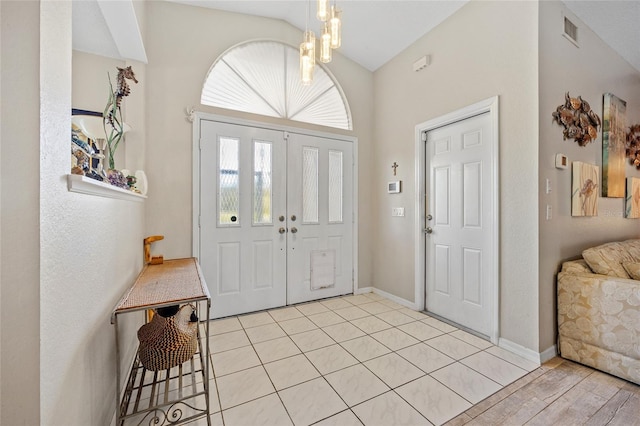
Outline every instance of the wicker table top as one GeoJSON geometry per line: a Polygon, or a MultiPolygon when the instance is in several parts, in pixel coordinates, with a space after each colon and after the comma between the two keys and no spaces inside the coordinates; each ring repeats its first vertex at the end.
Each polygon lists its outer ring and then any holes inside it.
{"type": "Polygon", "coordinates": [[[124,312],[145,309],[161,305],[176,304],[183,302],[210,299],[209,293],[197,260],[193,258],[165,260],[163,264],[153,265],[146,265],[139,275],[132,287],[126,292],[114,310],[113,315],[124,312]]]}

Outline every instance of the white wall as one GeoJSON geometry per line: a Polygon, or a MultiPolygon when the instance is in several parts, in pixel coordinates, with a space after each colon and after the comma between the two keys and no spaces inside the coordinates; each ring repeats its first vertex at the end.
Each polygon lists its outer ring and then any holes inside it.
{"type": "MultiPolygon", "coordinates": [[[[66,176],[70,167],[71,51],[71,2],[1,2],[2,23],[2,114],[1,179],[2,330],[2,425],[34,424],[70,425],[109,424],[115,408],[115,364],[114,333],[109,321],[111,309],[141,269],[144,205],[71,193],[66,189],[66,176]]],[[[87,86],[78,88],[86,92],[91,89],[87,86]]]]}
{"type": "Polygon", "coordinates": [[[2,399],[0,425],[34,425],[40,423],[39,394],[39,320],[40,316],[39,307],[39,173],[39,74],[39,4],[35,2],[23,2],[1,1],[0,5],[1,17],[1,67],[0,78],[2,95],[1,102],[0,192],[1,200],[0,228],[2,235],[0,242],[2,270],[0,280],[2,320],[0,324],[0,338],[3,351],[0,368],[2,378],[0,385],[2,399]]]}
{"type": "MultiPolygon", "coordinates": [[[[570,201],[571,191],[571,168],[559,170],[554,167],[555,153],[563,153],[568,156],[569,162],[580,161],[598,165],[602,174],[602,149],[601,128],[597,140],[583,148],[572,140],[563,140],[562,127],[552,121],[551,114],[557,106],[564,103],[564,95],[568,90],[573,97],[581,95],[602,118],[603,94],[609,91],[627,102],[627,124],[640,123],[640,72],[634,69],[578,19],[570,13],[561,2],[540,2],[540,107],[539,112],[540,132],[539,187],[544,188],[546,178],[551,181],[552,191],[549,195],[541,190],[539,196],[540,242],[540,348],[544,350],[555,344],[557,323],[556,318],[556,276],[563,260],[579,257],[583,249],[605,242],[640,237],[640,220],[623,218],[623,199],[599,198],[599,216],[586,218],[572,218],[570,201]],[[561,35],[563,24],[563,13],[579,26],[580,48],[576,47],[561,35]],[[545,220],[546,205],[552,206],[554,217],[550,220],[545,220]]],[[[628,164],[625,175],[640,177],[640,172],[628,164]]]]}
{"type": "MultiPolygon", "coordinates": [[[[2,118],[2,101],[0,101],[0,178],[2,175],[2,118]]],[[[0,243],[0,318],[2,318],[2,287],[1,283],[2,281],[2,246],[0,243]]],[[[2,383],[2,340],[0,337],[0,383],[2,383]]],[[[0,49],[2,45],[2,7],[0,7],[0,49]]],[[[2,420],[2,387],[0,384],[0,424],[2,420]]],[[[2,210],[2,186],[0,183],[0,213],[2,210]]],[[[2,84],[0,79],[0,99],[2,99],[2,84]]],[[[2,226],[0,221],[0,241],[2,241],[2,226]]],[[[0,70],[3,70],[2,65],[2,56],[0,53],[0,70]]]]}
{"type": "Polygon", "coordinates": [[[472,1],[374,73],[375,112],[374,119],[375,150],[372,179],[373,227],[376,231],[373,240],[373,282],[375,287],[410,301],[414,301],[414,240],[420,236],[414,228],[415,196],[414,179],[415,125],[498,94],[500,105],[500,308],[500,336],[532,350],[538,350],[538,260],[537,164],[538,160],[537,69],[537,2],[506,2],[472,1]],[[399,195],[386,195],[386,182],[397,178],[403,181],[403,193],[399,195]],[[413,62],[426,54],[431,54],[431,65],[417,73],[412,70],[413,62]],[[405,217],[391,217],[391,207],[405,207],[405,217]],[[399,165],[397,177],[393,177],[391,166],[395,160],[399,165]]]}
{"type": "Polygon", "coordinates": [[[371,72],[337,54],[328,66],[344,90],[352,111],[354,131],[350,132],[308,125],[302,123],[224,110],[200,105],[200,97],[203,84],[210,67],[218,56],[234,45],[253,39],[274,39],[296,45],[300,42],[301,32],[283,21],[225,12],[166,2],[148,2],[147,7],[146,46],[149,63],[147,69],[147,99],[148,146],[146,160],[146,169],[150,184],[147,208],[147,234],[163,234],[166,238],[155,245],[154,250],[168,258],[186,257],[192,255],[192,198],[191,194],[192,158],[192,125],[186,120],[185,109],[192,106],[201,111],[306,128],[316,129],[358,137],[360,151],[359,189],[360,203],[359,246],[360,286],[365,287],[371,284],[370,270],[371,260],[370,254],[371,238],[369,230],[369,193],[371,174],[371,124],[373,97],[371,72]]]}

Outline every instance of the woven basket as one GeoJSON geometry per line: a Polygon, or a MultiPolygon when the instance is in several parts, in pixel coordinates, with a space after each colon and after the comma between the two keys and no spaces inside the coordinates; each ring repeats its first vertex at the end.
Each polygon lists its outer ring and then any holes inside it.
{"type": "Polygon", "coordinates": [[[182,306],[175,315],[166,318],[156,313],[150,322],[142,326],[137,332],[140,343],[139,358],[142,364],[147,370],[156,371],[169,369],[183,363],[191,358],[197,350],[197,340],[198,322],[190,322],[191,314],[196,310],[193,305],[188,304],[182,306]]]}

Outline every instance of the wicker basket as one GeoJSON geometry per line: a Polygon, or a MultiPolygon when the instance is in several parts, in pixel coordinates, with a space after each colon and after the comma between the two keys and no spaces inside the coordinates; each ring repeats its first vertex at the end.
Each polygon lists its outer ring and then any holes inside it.
{"type": "Polygon", "coordinates": [[[186,304],[179,308],[176,314],[168,317],[164,317],[156,312],[151,321],[140,328],[137,334],[140,342],[139,357],[142,364],[147,370],[156,371],[169,369],[183,363],[191,358],[197,350],[197,341],[198,321],[191,322],[190,318],[195,309],[194,305],[186,304]]]}

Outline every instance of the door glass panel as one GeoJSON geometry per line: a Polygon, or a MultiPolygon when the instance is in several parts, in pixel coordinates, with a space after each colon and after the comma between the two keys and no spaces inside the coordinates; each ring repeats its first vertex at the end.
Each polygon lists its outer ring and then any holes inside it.
{"type": "Polygon", "coordinates": [[[272,213],[271,209],[272,199],[272,162],[271,158],[272,146],[270,142],[254,141],[254,161],[253,202],[253,224],[272,224],[272,213]]]}
{"type": "Polygon", "coordinates": [[[218,173],[219,189],[218,219],[220,225],[239,225],[239,218],[239,140],[234,138],[219,137],[219,158],[218,173]]]}
{"type": "Polygon", "coordinates": [[[317,148],[307,147],[303,147],[303,154],[302,175],[303,180],[302,195],[303,204],[302,208],[303,212],[303,223],[318,223],[318,162],[319,152],[317,148]]]}
{"type": "Polygon", "coordinates": [[[340,151],[335,151],[329,150],[329,186],[328,190],[329,202],[329,222],[334,223],[343,222],[343,153],[340,151]]]}

